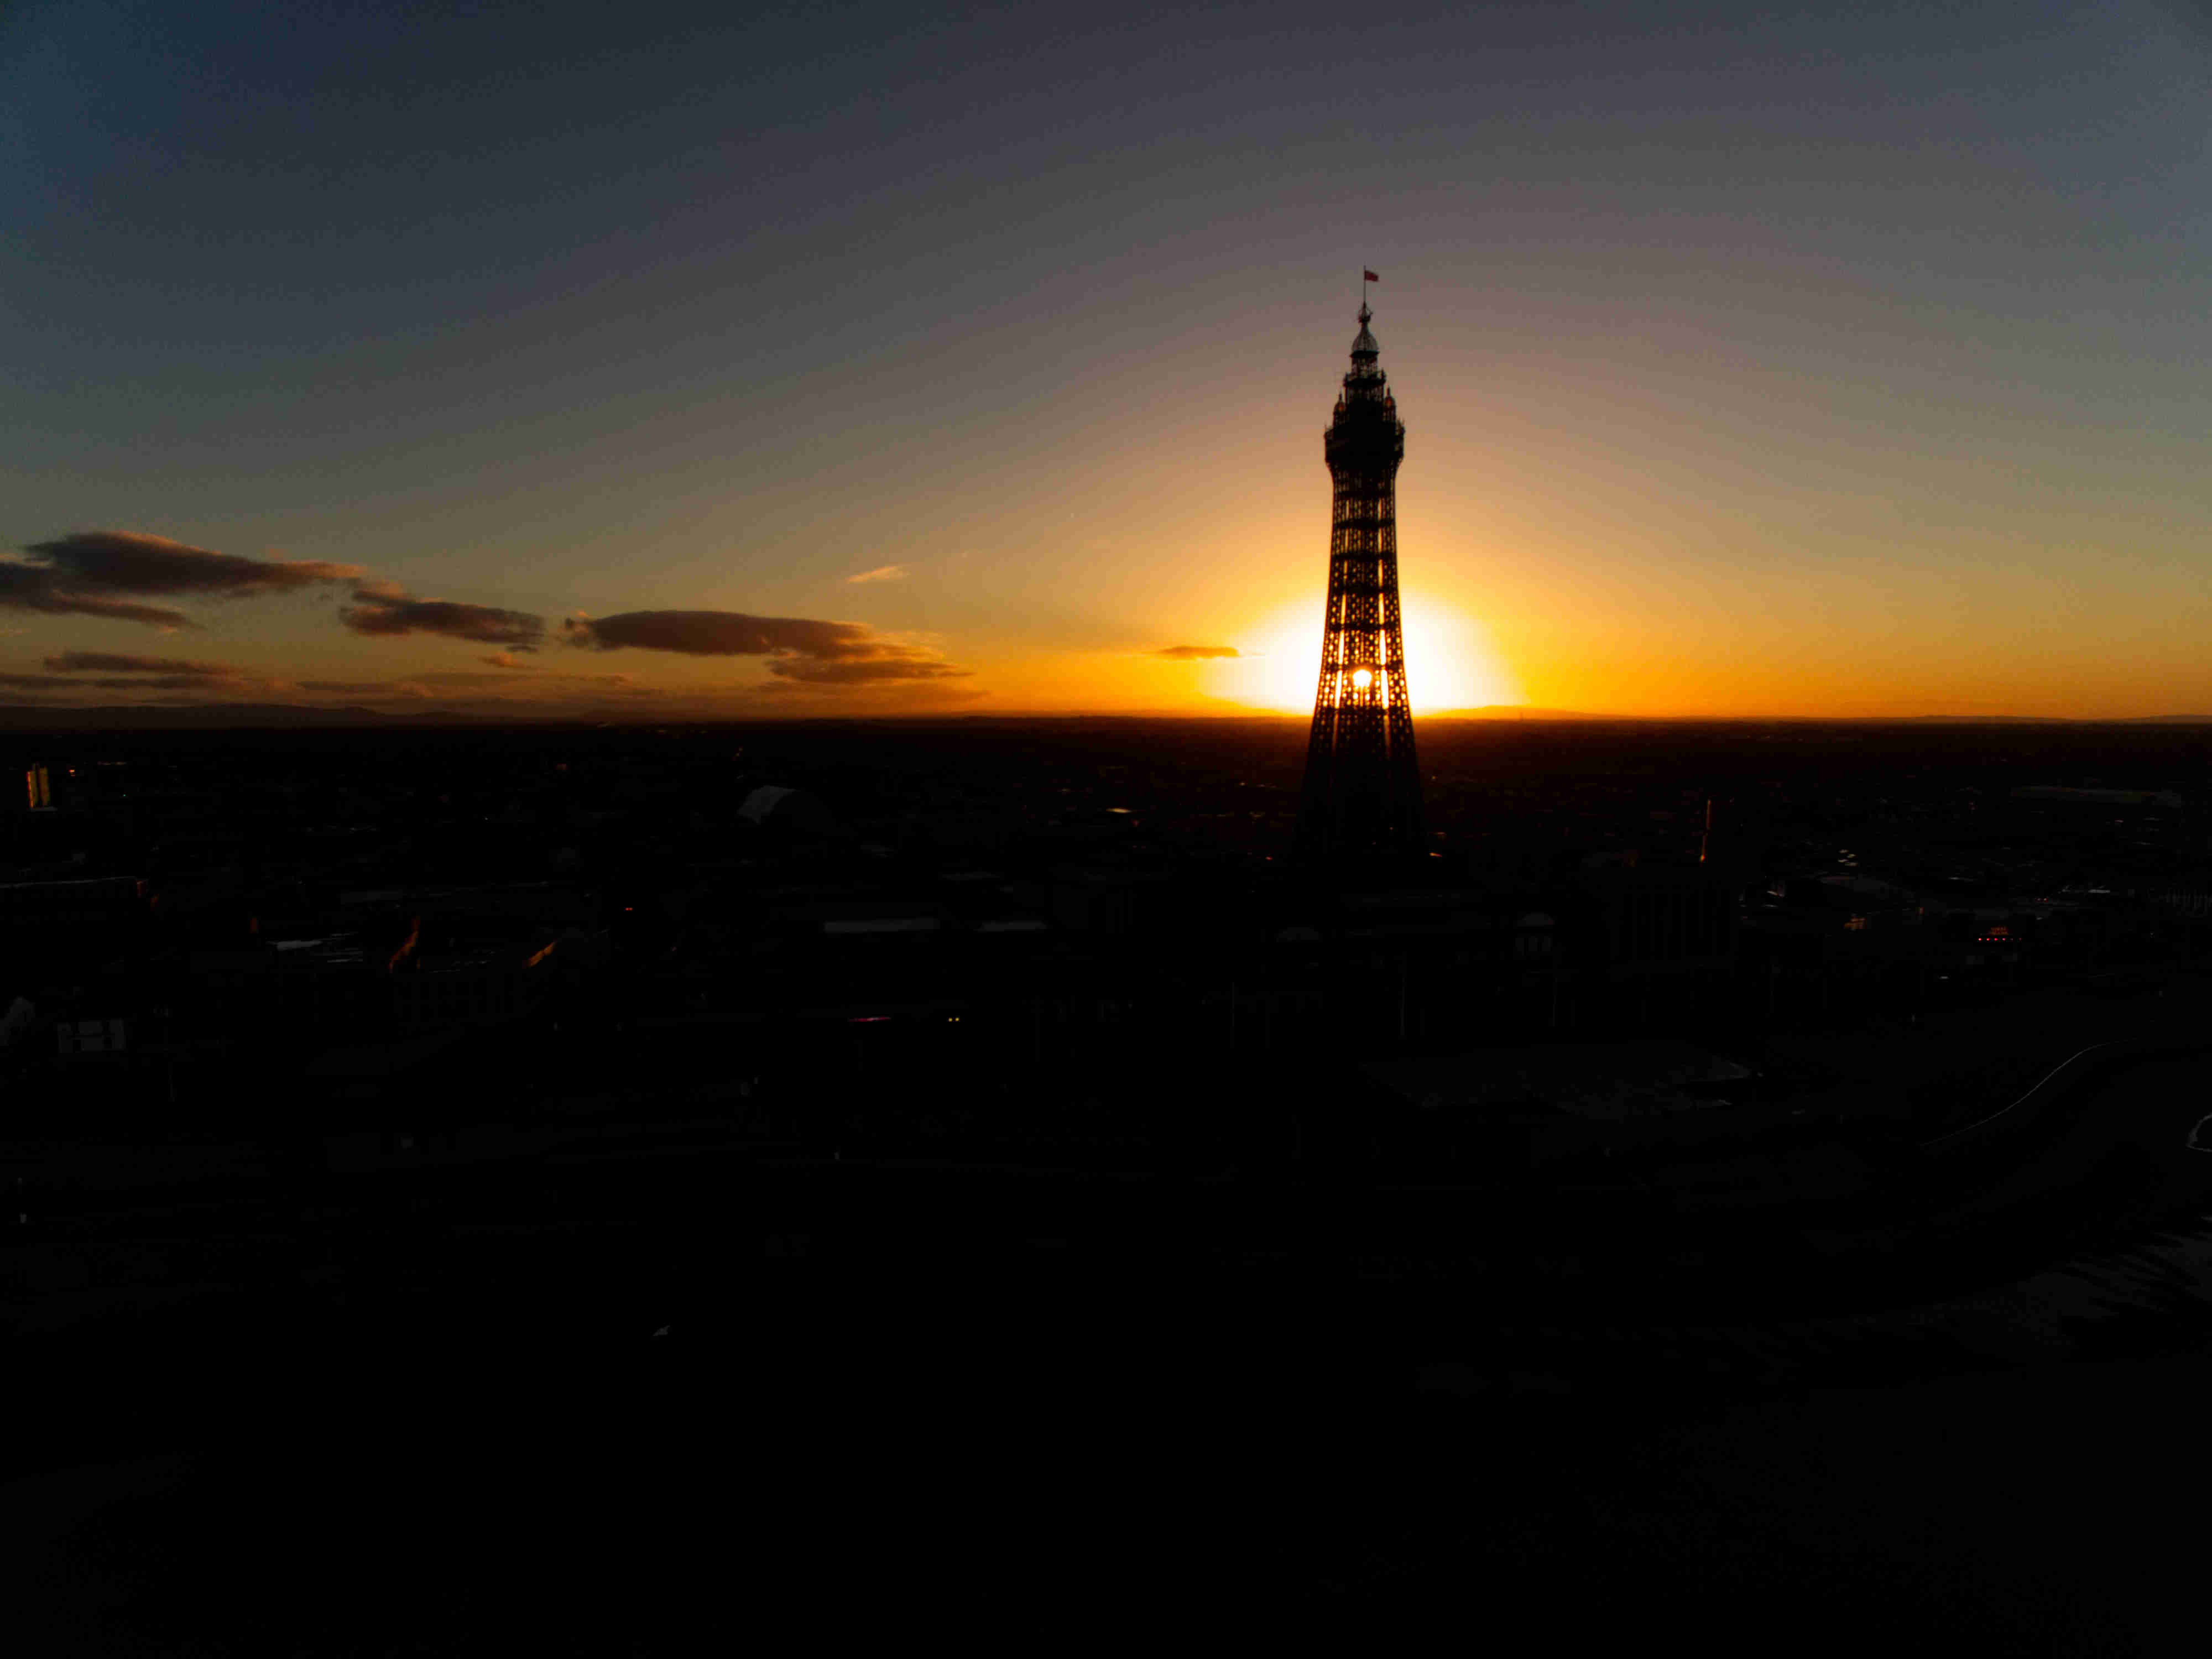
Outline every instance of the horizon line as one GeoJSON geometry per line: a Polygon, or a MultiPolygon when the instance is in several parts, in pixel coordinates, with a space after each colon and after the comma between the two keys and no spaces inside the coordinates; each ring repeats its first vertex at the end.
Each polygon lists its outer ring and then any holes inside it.
{"type": "MultiPolygon", "coordinates": [[[[574,725],[648,727],[670,725],[791,724],[820,721],[1158,720],[1304,722],[1309,714],[1255,707],[1117,710],[1045,709],[791,710],[698,713],[473,711],[466,707],[386,710],[362,705],[185,703],[59,705],[0,702],[0,723],[21,728],[38,725],[42,715],[59,721],[96,720],[150,726],[196,716],[207,728],[222,728],[224,713],[235,710],[238,728],[253,727],[273,719],[332,720],[407,726],[439,722],[479,725],[574,725]]],[[[2212,725],[2212,712],[2138,715],[1974,714],[1639,714],[1545,708],[1510,704],[1439,710],[1415,715],[1416,723],[1625,723],[1729,725],[2212,725]]]]}

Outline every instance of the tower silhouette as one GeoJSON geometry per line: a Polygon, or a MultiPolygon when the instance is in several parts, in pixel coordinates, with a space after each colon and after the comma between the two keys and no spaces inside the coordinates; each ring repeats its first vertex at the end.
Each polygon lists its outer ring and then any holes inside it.
{"type": "Polygon", "coordinates": [[[1406,680],[1398,581],[1394,483],[1404,452],[1404,428],[1378,362],[1379,345],[1368,327],[1373,313],[1363,300],[1351,362],[1325,441],[1325,459],[1334,483],[1334,511],[1322,662],[1308,753],[1297,851],[1304,862],[1339,864],[1421,856],[1425,850],[1420,784],[1406,680]]]}

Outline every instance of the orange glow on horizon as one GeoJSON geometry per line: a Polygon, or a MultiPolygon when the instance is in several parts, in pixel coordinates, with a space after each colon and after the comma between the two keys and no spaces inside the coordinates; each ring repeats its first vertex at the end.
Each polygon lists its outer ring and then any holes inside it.
{"type": "MultiPolygon", "coordinates": [[[[1416,715],[1523,702],[1516,677],[1496,652],[1480,623],[1420,595],[1407,594],[1401,602],[1407,691],[1416,715]]],[[[1311,712],[1319,679],[1322,626],[1321,594],[1316,591],[1280,608],[1237,640],[1242,655],[1212,664],[1214,696],[1252,707],[1296,714],[1311,712]]]]}

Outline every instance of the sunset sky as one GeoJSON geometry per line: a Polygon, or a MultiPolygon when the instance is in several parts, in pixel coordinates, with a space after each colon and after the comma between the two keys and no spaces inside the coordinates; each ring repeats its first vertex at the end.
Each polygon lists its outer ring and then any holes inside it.
{"type": "Polygon", "coordinates": [[[234,701],[615,714],[1297,710],[1311,705],[1329,530],[1322,441],[1370,266],[1377,335],[1409,435],[1398,501],[1410,678],[1417,712],[1494,705],[1682,715],[2212,714],[2212,24],[2183,3],[1736,6],[1009,8],[134,3],[29,0],[0,11],[1,700],[62,703],[234,701]]]}

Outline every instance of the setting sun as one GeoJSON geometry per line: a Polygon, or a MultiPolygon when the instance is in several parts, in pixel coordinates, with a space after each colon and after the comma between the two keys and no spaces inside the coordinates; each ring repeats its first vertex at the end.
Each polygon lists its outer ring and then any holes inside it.
{"type": "MultiPolygon", "coordinates": [[[[1422,715],[1523,701],[1516,678],[1497,654],[1480,623],[1416,596],[1407,596],[1403,604],[1402,625],[1406,647],[1407,690],[1413,711],[1422,715]]],[[[1240,658],[1218,663],[1218,696],[1249,705],[1292,713],[1310,712],[1320,673],[1322,619],[1318,583],[1316,593],[1283,606],[1250,632],[1240,658]]],[[[1354,684],[1365,684],[1356,672],[1354,684]]]]}

